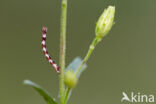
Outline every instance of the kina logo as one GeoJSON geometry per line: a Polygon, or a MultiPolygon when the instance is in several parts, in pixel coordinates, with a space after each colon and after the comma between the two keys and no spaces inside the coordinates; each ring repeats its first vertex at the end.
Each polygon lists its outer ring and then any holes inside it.
{"type": "Polygon", "coordinates": [[[144,103],[142,102],[151,103],[155,102],[155,98],[154,95],[150,94],[149,95],[138,93],[131,92],[129,95],[124,92],[122,92],[123,98],[122,96],[121,102],[133,102],[131,103],[135,102],[144,103]]]}

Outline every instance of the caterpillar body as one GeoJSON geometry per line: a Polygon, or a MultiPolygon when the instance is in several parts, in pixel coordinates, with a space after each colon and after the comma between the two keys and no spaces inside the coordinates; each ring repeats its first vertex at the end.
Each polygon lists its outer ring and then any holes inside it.
{"type": "Polygon", "coordinates": [[[45,56],[48,61],[53,67],[57,73],[60,73],[60,68],[51,57],[48,52],[46,46],[46,41],[47,29],[48,28],[44,27],[42,29],[42,40],[41,44],[42,46],[42,50],[45,56]]]}

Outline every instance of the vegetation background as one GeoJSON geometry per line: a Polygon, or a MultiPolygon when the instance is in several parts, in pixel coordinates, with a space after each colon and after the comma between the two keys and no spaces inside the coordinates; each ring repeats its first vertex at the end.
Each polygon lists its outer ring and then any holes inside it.
{"type": "MultiPolygon", "coordinates": [[[[68,0],[67,46],[67,65],[77,56],[84,57],[95,34],[95,24],[98,18],[106,7],[109,5],[116,5],[116,11],[115,24],[108,36],[104,38],[102,42],[97,46],[93,54],[88,62],[88,68],[81,76],[79,84],[75,89],[71,98],[72,104],[121,104],[122,91],[129,93],[133,91],[142,93],[143,94],[152,94],[156,95],[156,51],[156,5],[156,0],[83,0],[68,0]]],[[[25,86],[22,84],[24,79],[29,79],[36,82],[49,91],[53,97],[57,97],[59,87],[58,77],[53,68],[48,63],[42,53],[41,48],[41,30],[42,26],[48,26],[48,31],[47,46],[50,54],[58,63],[59,54],[59,40],[60,8],[61,0],[0,0],[0,45],[1,49],[0,54],[0,104],[45,104],[43,99],[30,87],[25,86]]]]}

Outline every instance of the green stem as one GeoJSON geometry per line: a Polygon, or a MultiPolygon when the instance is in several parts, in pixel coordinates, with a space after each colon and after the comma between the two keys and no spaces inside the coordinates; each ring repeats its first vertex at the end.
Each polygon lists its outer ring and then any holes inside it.
{"type": "Polygon", "coordinates": [[[66,45],[66,28],[67,14],[67,0],[62,0],[62,11],[61,18],[60,33],[60,72],[61,70],[60,77],[60,104],[64,104],[64,93],[65,89],[64,80],[64,76],[65,62],[66,45]]]}
{"type": "Polygon", "coordinates": [[[91,44],[89,49],[86,55],[81,64],[76,72],[76,76],[82,69],[83,65],[87,62],[95,47],[100,40],[97,38],[95,38],[92,42],[92,44],[91,44]]]}
{"type": "Polygon", "coordinates": [[[66,93],[65,97],[64,104],[66,104],[68,99],[69,93],[71,89],[68,87],[66,93]]]}

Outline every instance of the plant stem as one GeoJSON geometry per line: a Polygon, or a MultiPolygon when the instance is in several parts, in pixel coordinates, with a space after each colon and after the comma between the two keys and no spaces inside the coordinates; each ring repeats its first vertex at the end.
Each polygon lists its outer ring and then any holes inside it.
{"type": "Polygon", "coordinates": [[[68,99],[69,93],[71,89],[68,87],[66,92],[65,97],[64,104],[66,104],[68,99]]]}
{"type": "Polygon", "coordinates": [[[65,57],[66,53],[65,55],[66,51],[66,28],[67,14],[67,0],[62,0],[62,11],[61,18],[60,33],[60,72],[61,70],[60,77],[60,104],[64,104],[64,93],[65,89],[64,80],[64,76],[65,62],[65,57]]]}
{"type": "Polygon", "coordinates": [[[93,38],[95,39],[91,42],[93,43],[91,44],[89,49],[86,55],[81,64],[76,72],[76,75],[78,75],[78,74],[81,70],[83,66],[88,60],[94,49],[97,44],[100,40],[97,38],[93,38]]]}

